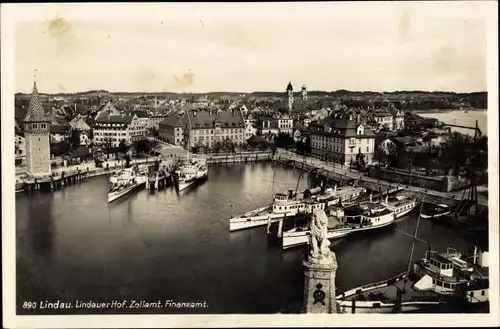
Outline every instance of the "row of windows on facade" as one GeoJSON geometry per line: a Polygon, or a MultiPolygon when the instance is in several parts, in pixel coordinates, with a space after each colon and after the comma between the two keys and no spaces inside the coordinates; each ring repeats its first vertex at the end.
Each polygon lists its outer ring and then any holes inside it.
{"type": "Polygon", "coordinates": [[[375,120],[378,122],[389,122],[393,121],[392,117],[375,117],[375,120]]]}
{"type": "MultiPolygon", "coordinates": [[[[341,147],[336,146],[332,145],[331,144],[329,148],[324,144],[314,143],[312,145],[314,148],[333,151],[336,152],[343,152],[348,153],[347,150],[345,150],[341,147]]],[[[366,148],[366,152],[368,153],[370,152],[370,148],[368,145],[366,148]]],[[[358,153],[361,153],[361,147],[358,147],[358,153]]]]}
{"type": "MultiPolygon", "coordinates": [[[[205,125],[201,125],[198,123],[197,122],[193,128],[192,126],[192,129],[196,128],[207,129],[208,123],[205,123],[205,125]]],[[[242,123],[241,122],[235,123],[237,122],[232,122],[232,126],[235,127],[235,126],[240,127],[242,127],[242,123]]],[[[215,123],[215,125],[214,125],[216,129],[221,128],[223,128],[221,124],[222,123],[215,123]]],[[[225,122],[225,128],[227,128],[230,124],[227,122],[225,122]]]]}
{"type": "Polygon", "coordinates": [[[41,124],[36,123],[32,123],[31,126],[32,129],[38,129],[38,125],[40,125],[40,129],[45,129],[47,128],[47,124],[45,123],[39,123],[41,124]]]}
{"type": "Polygon", "coordinates": [[[112,141],[119,142],[123,140],[137,140],[141,139],[142,136],[134,136],[136,137],[129,138],[125,138],[113,137],[115,138],[106,137],[96,138],[95,141],[97,142],[112,141]]]}
{"type": "Polygon", "coordinates": [[[141,126],[129,126],[123,125],[125,126],[108,127],[104,127],[96,125],[96,131],[97,129],[102,130],[113,131],[134,130],[145,130],[145,127],[141,126]]]}
{"type": "MultiPolygon", "coordinates": [[[[319,136],[313,135],[312,138],[312,143],[323,143],[324,146],[327,142],[329,146],[333,141],[334,145],[336,143],[340,143],[340,145],[344,145],[345,141],[348,138],[325,138],[325,136],[319,136]]],[[[349,137],[348,144],[348,145],[353,146],[357,145],[358,144],[363,144],[364,139],[350,138],[349,137]]],[[[368,144],[369,142],[374,139],[366,139],[368,144]]]]}
{"type": "MultiPolygon", "coordinates": [[[[197,138],[198,137],[193,137],[193,141],[195,142],[199,140],[199,141],[203,141],[205,140],[205,136],[200,136],[197,138]]],[[[230,139],[235,140],[243,140],[243,136],[238,136],[234,135],[236,136],[230,138],[230,139]]],[[[214,137],[215,136],[206,136],[207,138],[206,140],[214,140],[214,137]]],[[[215,138],[216,141],[218,139],[216,138],[215,138]]]]}
{"type": "MultiPolygon", "coordinates": [[[[207,130],[209,129],[193,129],[193,133],[196,134],[202,134],[200,135],[207,134],[214,134],[214,130],[213,129],[207,130]]],[[[225,134],[242,133],[243,131],[243,129],[222,129],[222,133],[225,134]]]]}

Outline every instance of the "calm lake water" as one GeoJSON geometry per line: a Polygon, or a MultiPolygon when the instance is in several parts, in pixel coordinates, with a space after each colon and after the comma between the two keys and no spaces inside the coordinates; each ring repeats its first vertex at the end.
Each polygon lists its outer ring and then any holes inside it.
{"type": "MultiPolygon", "coordinates": [[[[467,113],[464,111],[453,111],[434,113],[417,113],[424,117],[435,118],[445,123],[450,124],[454,124],[474,127],[477,119],[479,128],[483,134],[483,135],[487,135],[487,110],[474,110],[467,113]]],[[[475,132],[469,129],[457,128],[452,127],[452,131],[458,131],[463,133],[472,134],[475,132]]]]}
{"type": "MultiPolygon", "coordinates": [[[[282,313],[299,312],[303,293],[303,274],[302,263],[304,248],[283,251],[269,243],[264,227],[234,233],[230,233],[228,219],[232,216],[264,205],[270,202],[273,193],[272,180],[275,165],[269,163],[218,165],[210,168],[208,181],[178,194],[171,188],[152,194],[145,190],[139,191],[108,206],[106,194],[108,186],[107,177],[96,177],[53,193],[17,196],[16,204],[17,314],[140,313],[282,313]],[[46,310],[24,310],[21,306],[24,301],[120,301],[125,299],[151,301],[164,300],[206,302],[209,307],[194,309],[183,308],[94,310],[90,309],[46,310]]],[[[416,224],[416,214],[397,224],[373,233],[353,235],[331,243],[339,261],[336,281],[338,293],[358,286],[385,279],[406,270],[412,242],[410,238],[394,230],[394,228],[412,233],[416,224]]],[[[419,230],[419,238],[431,241],[442,251],[450,245],[463,252],[466,244],[462,233],[446,227],[433,225],[422,219],[419,230]]],[[[278,166],[274,192],[295,188],[300,172],[278,166]]],[[[423,257],[427,244],[417,243],[414,258],[423,257]]],[[[309,179],[301,179],[300,190],[307,187],[309,179]]]]}

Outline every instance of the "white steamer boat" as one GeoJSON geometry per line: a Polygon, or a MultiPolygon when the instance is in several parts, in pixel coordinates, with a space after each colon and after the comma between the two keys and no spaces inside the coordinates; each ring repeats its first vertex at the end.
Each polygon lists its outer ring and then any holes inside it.
{"type": "Polygon", "coordinates": [[[234,231],[268,225],[270,221],[277,221],[281,219],[293,217],[299,214],[305,214],[310,213],[315,209],[325,209],[340,202],[350,202],[362,196],[367,190],[361,187],[353,187],[347,186],[340,188],[328,188],[322,192],[322,188],[307,189],[302,193],[297,194],[290,190],[286,193],[277,193],[271,205],[253,210],[244,214],[230,218],[230,231],[234,231]]]}
{"type": "Polygon", "coordinates": [[[177,172],[179,179],[178,185],[179,191],[183,190],[194,184],[196,182],[208,178],[208,166],[204,158],[197,157],[189,159],[182,164],[177,172]]]}
{"type": "Polygon", "coordinates": [[[398,313],[430,311],[438,307],[447,308],[455,313],[460,309],[475,307],[483,308],[489,305],[489,287],[488,252],[483,252],[475,248],[472,262],[452,248],[448,248],[444,254],[429,249],[424,258],[413,263],[413,267],[409,273],[403,273],[384,281],[370,284],[352,289],[335,297],[342,313],[398,313]]]}
{"type": "MultiPolygon", "coordinates": [[[[385,203],[367,202],[346,208],[338,207],[333,207],[330,212],[329,223],[329,227],[327,233],[327,239],[336,239],[356,232],[376,229],[391,225],[398,217],[395,211],[397,210],[401,217],[404,211],[405,207],[415,207],[414,201],[410,201],[395,208],[388,207],[385,203]]],[[[287,249],[298,246],[308,244],[310,231],[309,225],[291,229],[283,233],[282,244],[283,249],[287,249]]]]}
{"type": "Polygon", "coordinates": [[[142,171],[139,173],[137,168],[126,168],[116,175],[110,178],[111,187],[108,193],[108,204],[128,194],[135,189],[145,184],[148,178],[147,173],[142,171]]]}

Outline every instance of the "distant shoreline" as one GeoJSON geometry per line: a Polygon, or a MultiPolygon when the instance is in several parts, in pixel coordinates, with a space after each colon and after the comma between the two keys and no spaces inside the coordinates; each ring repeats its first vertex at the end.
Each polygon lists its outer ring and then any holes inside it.
{"type": "Polygon", "coordinates": [[[488,111],[487,109],[469,108],[467,109],[439,109],[419,110],[413,111],[411,112],[416,114],[427,113],[442,113],[459,111],[464,112],[465,110],[473,112],[479,112],[488,111]]]}

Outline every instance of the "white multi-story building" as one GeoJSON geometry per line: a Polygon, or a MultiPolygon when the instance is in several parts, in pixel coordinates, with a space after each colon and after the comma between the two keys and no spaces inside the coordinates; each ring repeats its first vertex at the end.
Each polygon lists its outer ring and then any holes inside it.
{"type": "Polygon", "coordinates": [[[276,118],[274,117],[267,117],[265,116],[260,118],[259,120],[261,123],[260,127],[262,131],[262,134],[272,134],[276,135],[281,133],[285,133],[291,135],[292,135],[293,131],[293,119],[286,115],[285,116],[276,118]]]}
{"type": "Polygon", "coordinates": [[[120,142],[124,139],[126,143],[130,144],[138,140],[144,139],[146,136],[146,129],[136,114],[132,115],[118,114],[120,115],[102,115],[97,118],[94,125],[94,142],[98,145],[103,145],[110,142],[113,147],[119,146],[120,142]]]}
{"type": "Polygon", "coordinates": [[[376,112],[378,113],[374,113],[374,118],[378,125],[390,130],[394,130],[394,122],[393,118],[394,118],[392,114],[388,112],[376,112]]]}
{"type": "Polygon", "coordinates": [[[372,163],[374,155],[375,143],[375,136],[373,132],[352,116],[346,118],[339,118],[329,117],[325,119],[311,123],[309,127],[311,131],[311,151],[313,156],[321,159],[346,165],[356,161],[361,155],[366,165],[372,163]]]}
{"type": "Polygon", "coordinates": [[[217,142],[222,142],[228,140],[235,143],[241,144],[245,142],[245,122],[241,112],[237,109],[225,110],[191,111],[187,111],[185,122],[186,126],[185,133],[188,148],[190,148],[202,145],[206,147],[212,147],[217,142]]]}
{"type": "Polygon", "coordinates": [[[292,135],[293,129],[293,119],[288,116],[284,116],[282,117],[277,119],[277,127],[279,132],[281,133],[285,133],[291,135],[292,135]]]}
{"type": "Polygon", "coordinates": [[[250,116],[245,119],[245,139],[247,140],[251,137],[256,134],[257,130],[257,119],[254,119],[254,118],[250,116]]]}

